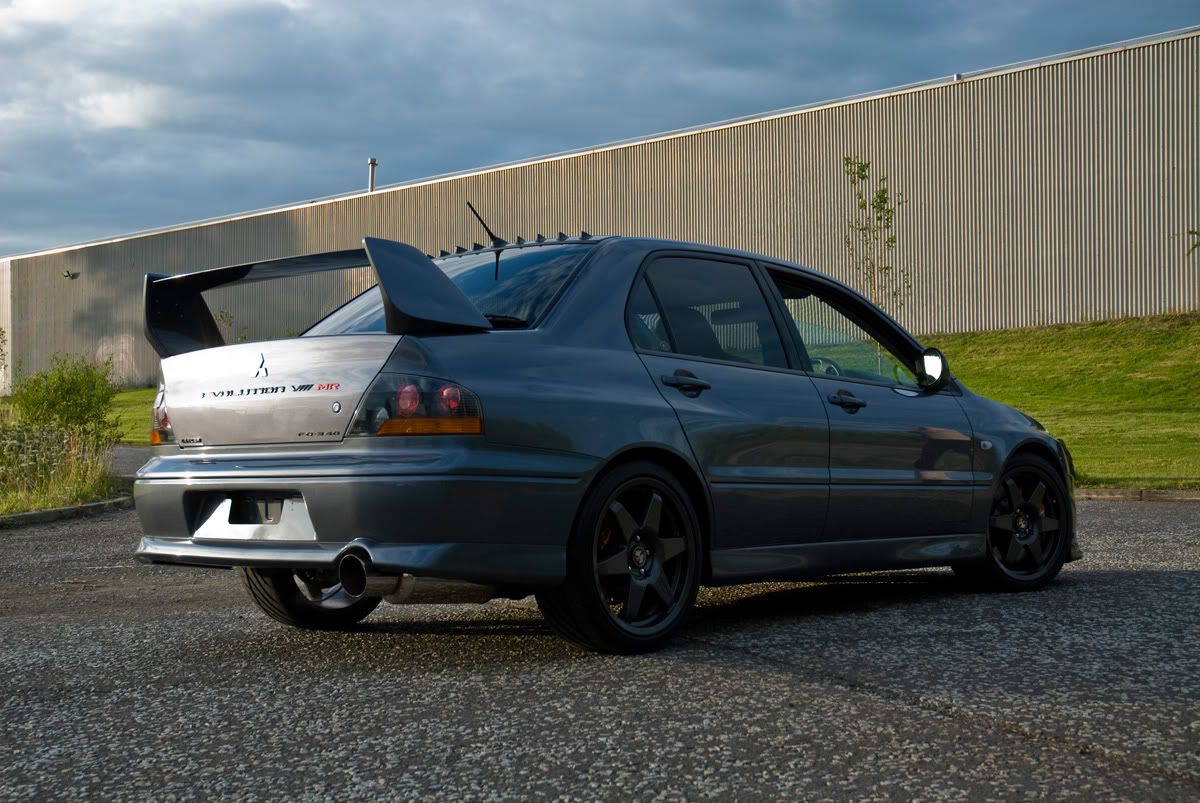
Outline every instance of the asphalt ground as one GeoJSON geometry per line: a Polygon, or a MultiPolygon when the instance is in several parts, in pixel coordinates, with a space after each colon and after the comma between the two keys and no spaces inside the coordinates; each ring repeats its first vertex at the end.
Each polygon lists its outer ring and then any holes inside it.
{"type": "Polygon", "coordinates": [[[599,657],[554,638],[528,603],[496,602],[481,606],[384,606],[356,633],[304,633],[273,623],[253,609],[233,572],[142,566],[131,560],[140,529],[131,511],[0,532],[0,794],[1,798],[456,799],[1198,799],[1200,787],[1200,504],[1090,502],[1079,505],[1085,561],[1071,565],[1050,590],[1024,595],[972,594],[942,570],[866,575],[813,584],[765,585],[706,591],[686,634],[666,651],[643,657],[599,657]]]}

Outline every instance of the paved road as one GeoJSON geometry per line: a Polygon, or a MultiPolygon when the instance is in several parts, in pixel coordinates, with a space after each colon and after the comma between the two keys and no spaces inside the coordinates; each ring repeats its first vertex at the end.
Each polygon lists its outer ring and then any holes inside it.
{"type": "Polygon", "coordinates": [[[119,477],[132,478],[140,467],[148,461],[151,455],[151,448],[147,446],[137,446],[119,445],[112,448],[112,462],[111,467],[113,474],[119,477]]]}
{"type": "Polygon", "coordinates": [[[528,605],[384,607],[359,634],[317,634],[287,630],[252,610],[233,573],[142,567],[129,558],[139,530],[131,512],[0,533],[0,797],[452,798],[1033,799],[1197,799],[1200,786],[1200,504],[1083,503],[1080,512],[1086,560],[1069,568],[1050,591],[1018,596],[967,594],[942,570],[866,576],[819,584],[759,586],[707,592],[684,640],[656,656],[621,658],[585,654],[555,639],[528,605]]]}

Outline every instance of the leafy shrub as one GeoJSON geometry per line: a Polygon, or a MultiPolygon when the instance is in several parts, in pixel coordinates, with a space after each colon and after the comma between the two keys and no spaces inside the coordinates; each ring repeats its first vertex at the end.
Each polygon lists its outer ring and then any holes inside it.
{"type": "Polygon", "coordinates": [[[76,431],[90,436],[95,436],[115,429],[116,423],[111,413],[112,403],[118,389],[113,382],[111,360],[98,364],[85,358],[56,355],[51,368],[31,375],[16,382],[10,402],[18,419],[26,425],[76,431]]]}
{"type": "Polygon", "coordinates": [[[0,412],[0,514],[23,510],[76,504],[109,495],[115,488],[109,472],[110,450],[119,435],[110,409],[117,390],[111,379],[111,363],[97,364],[85,359],[56,356],[51,368],[18,381],[9,403],[0,412]]]}
{"type": "Polygon", "coordinates": [[[40,508],[55,507],[91,501],[111,494],[116,487],[109,473],[111,437],[103,434],[34,426],[11,418],[0,422],[0,514],[40,508]]]}

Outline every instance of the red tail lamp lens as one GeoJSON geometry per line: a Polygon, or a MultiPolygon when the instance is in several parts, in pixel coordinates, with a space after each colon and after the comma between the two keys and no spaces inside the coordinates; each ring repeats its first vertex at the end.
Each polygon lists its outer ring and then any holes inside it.
{"type": "Polygon", "coordinates": [[[443,411],[450,414],[455,414],[460,410],[462,402],[460,389],[456,386],[448,386],[441,387],[438,393],[439,403],[443,411]]]}
{"type": "Polygon", "coordinates": [[[407,418],[415,414],[420,406],[421,396],[421,390],[414,384],[406,384],[397,391],[396,396],[396,412],[398,416],[407,418]]]}

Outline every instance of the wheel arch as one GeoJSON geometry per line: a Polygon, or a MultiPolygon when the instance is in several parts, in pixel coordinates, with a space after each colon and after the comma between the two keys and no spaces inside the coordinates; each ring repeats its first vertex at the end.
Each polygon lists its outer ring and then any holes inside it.
{"type": "Polygon", "coordinates": [[[997,484],[1004,471],[1015,457],[1026,454],[1035,455],[1045,460],[1051,465],[1057,468],[1066,486],[1070,487],[1071,478],[1069,472],[1057,450],[1040,440],[1036,439],[1028,439],[1017,444],[1008,454],[1001,470],[997,475],[997,484]]]}
{"type": "Polygon", "coordinates": [[[1072,469],[1068,466],[1060,453],[1042,440],[1031,438],[1017,444],[1008,454],[1000,471],[996,472],[993,488],[993,494],[998,490],[1001,479],[1014,459],[1023,455],[1032,455],[1040,458],[1058,471],[1067,495],[1066,506],[1068,513],[1072,544],[1076,544],[1076,511],[1074,497],[1074,479],[1072,469]]]}
{"type": "Polygon", "coordinates": [[[593,474],[580,498],[580,507],[594,486],[605,476],[618,467],[633,462],[644,461],[660,465],[678,479],[687,493],[699,520],[702,558],[701,583],[706,584],[711,580],[711,547],[714,516],[710,494],[699,470],[689,458],[664,445],[643,444],[630,446],[614,454],[593,474]]]}

